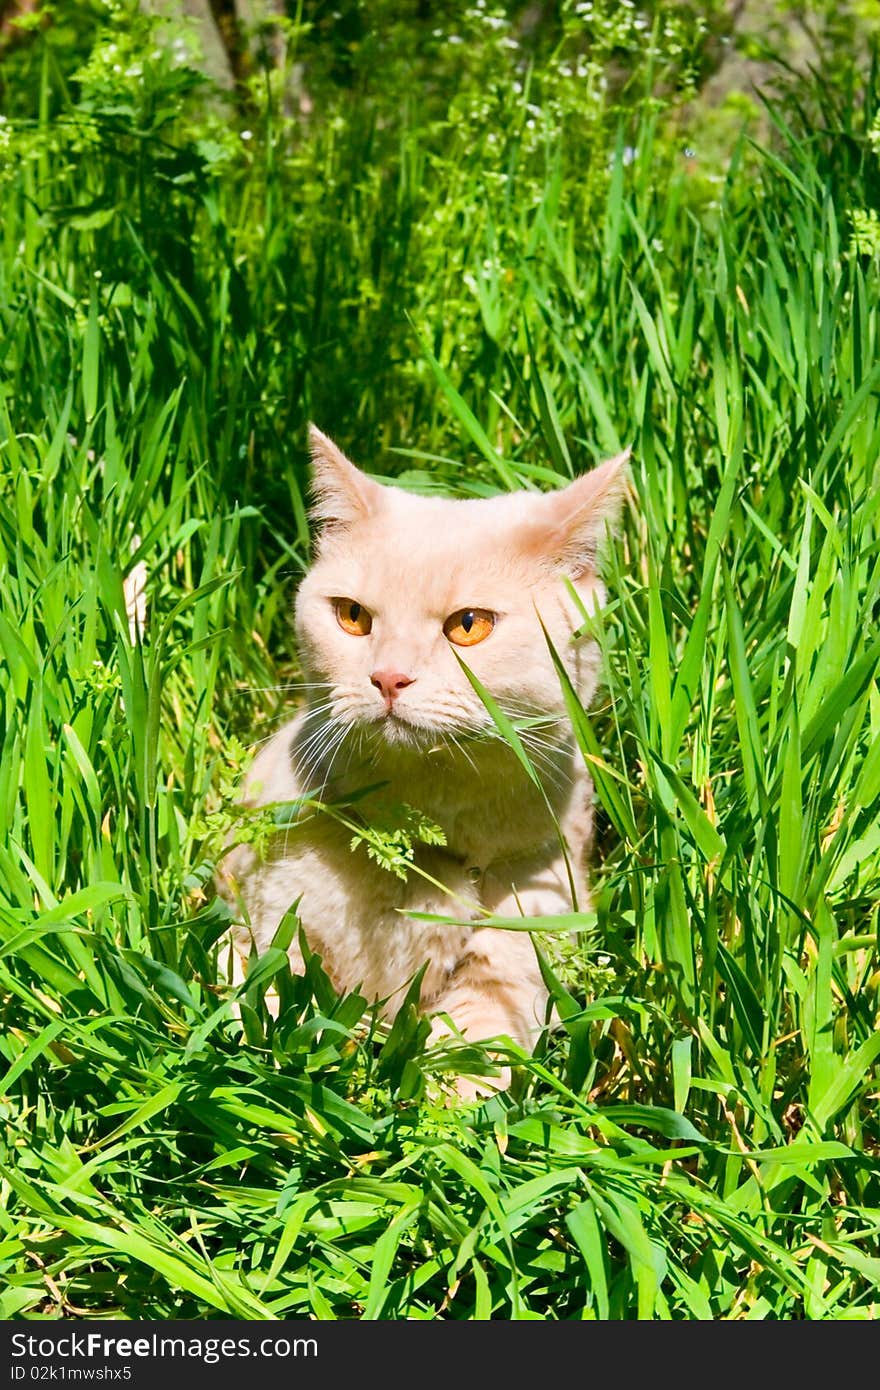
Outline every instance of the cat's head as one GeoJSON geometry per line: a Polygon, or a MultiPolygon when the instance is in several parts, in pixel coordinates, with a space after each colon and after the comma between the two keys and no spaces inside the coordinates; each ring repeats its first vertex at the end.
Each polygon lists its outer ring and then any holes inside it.
{"type": "Polygon", "coordinates": [[[295,626],[307,678],[321,687],[317,698],[340,725],[370,726],[390,746],[421,746],[435,738],[491,729],[491,718],[461,665],[463,661],[506,713],[515,717],[563,715],[563,696],[542,625],[567,668],[582,700],[590,699],[596,681],[597,655],[594,643],[571,636],[584,622],[569,583],[589,612],[603,598],[595,564],[597,547],[617,514],[626,484],[626,453],[610,460],[555,493],[523,491],[486,499],[462,500],[424,497],[379,484],[361,473],[328,438],[311,428],[315,520],[319,526],[317,558],[298,589],[295,626]]]}

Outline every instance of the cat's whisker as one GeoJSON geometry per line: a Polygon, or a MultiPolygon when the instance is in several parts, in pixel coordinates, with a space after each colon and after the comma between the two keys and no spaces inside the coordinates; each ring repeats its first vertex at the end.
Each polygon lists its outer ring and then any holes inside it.
{"type": "Polygon", "coordinates": [[[353,726],[349,722],[342,726],[324,755],[327,760],[325,774],[317,800],[323,801],[327,785],[330,779],[335,760],[353,726]]]}
{"type": "Polygon", "coordinates": [[[553,788],[560,788],[565,785],[570,784],[573,779],[573,773],[560,764],[559,760],[553,756],[553,752],[549,752],[541,748],[524,744],[528,756],[538,772],[553,788]]]}
{"type": "Polygon", "coordinates": [[[535,735],[530,731],[520,731],[520,738],[525,746],[543,750],[549,754],[571,754],[571,744],[568,739],[550,740],[535,735]]]}
{"type": "Polygon", "coordinates": [[[531,736],[551,742],[564,743],[571,740],[571,728],[567,721],[556,720],[550,721],[540,721],[532,719],[522,719],[518,722],[512,720],[522,737],[531,736]]]}
{"type": "Polygon", "coordinates": [[[326,762],[341,739],[347,733],[351,726],[348,721],[334,718],[326,722],[322,730],[324,737],[318,742],[313,751],[312,761],[316,764],[326,762]]]}
{"type": "MultiPolygon", "coordinates": [[[[292,760],[292,772],[297,783],[302,787],[304,792],[314,795],[312,784],[314,775],[326,757],[329,750],[338,746],[350,726],[332,717],[321,720],[318,726],[296,750],[296,755],[292,760]]],[[[284,855],[288,852],[289,840],[293,827],[292,823],[285,828],[284,841],[284,855]]],[[[322,800],[327,780],[327,774],[316,799],[322,800]]]]}
{"type": "Polygon", "coordinates": [[[333,683],[325,681],[317,682],[297,682],[283,683],[259,687],[251,685],[236,685],[235,694],[262,694],[296,692],[312,690],[327,690],[333,688],[333,683]]]}
{"type": "Polygon", "coordinates": [[[524,720],[515,725],[522,734],[533,734],[539,737],[548,736],[551,741],[564,742],[570,738],[570,726],[559,721],[538,723],[534,721],[524,720]],[[559,732],[554,739],[554,731],[559,732]]]}
{"type": "Polygon", "coordinates": [[[296,767],[296,775],[311,792],[320,774],[322,768],[325,764],[328,752],[339,735],[339,729],[335,727],[331,730],[325,730],[324,735],[320,741],[314,743],[299,760],[296,767]]]}
{"type": "Polygon", "coordinates": [[[541,730],[564,729],[570,728],[569,721],[563,716],[537,714],[532,710],[513,710],[501,706],[503,712],[517,728],[541,730]]]}
{"type": "Polygon", "coordinates": [[[444,743],[451,742],[454,747],[458,750],[476,772],[478,772],[477,766],[474,760],[464,745],[451,730],[446,730],[443,736],[444,743]]]}
{"type": "Polygon", "coordinates": [[[321,720],[317,728],[312,731],[305,740],[297,746],[293,769],[298,777],[304,777],[307,783],[311,781],[311,777],[314,771],[320,764],[330,743],[331,743],[340,727],[346,727],[343,722],[332,717],[321,720]]]}
{"type": "Polygon", "coordinates": [[[295,750],[292,750],[294,757],[294,763],[295,767],[306,766],[310,763],[312,754],[328,736],[333,726],[331,721],[321,721],[319,726],[297,743],[295,750]]]}
{"type": "MultiPolygon", "coordinates": [[[[272,731],[260,737],[251,740],[251,748],[257,750],[272,740],[279,731],[279,727],[275,727],[272,731]]],[[[334,701],[328,700],[320,705],[311,707],[306,712],[308,718],[325,712],[333,707],[334,701]]],[[[272,723],[281,726],[288,721],[289,715],[285,712],[273,718],[272,723]]]]}
{"type": "Polygon", "coordinates": [[[533,761],[546,771],[547,775],[551,777],[556,785],[563,786],[572,782],[574,774],[574,765],[570,759],[561,759],[553,753],[549,754],[543,750],[533,749],[528,752],[533,761]]]}
{"type": "MultiPolygon", "coordinates": [[[[571,749],[569,739],[549,740],[534,734],[531,729],[517,730],[519,738],[528,757],[535,767],[536,772],[555,789],[570,783],[573,779],[573,773],[561,766],[558,754],[565,752],[567,756],[571,749]]],[[[486,739],[507,745],[506,737],[493,724],[483,730],[486,739]]]]}
{"type": "Polygon", "coordinates": [[[560,729],[559,734],[554,734],[546,728],[530,726],[520,728],[518,731],[521,738],[549,748],[567,748],[571,746],[572,739],[571,730],[566,728],[560,729]]]}
{"type": "Polygon", "coordinates": [[[524,717],[538,721],[559,722],[566,722],[567,716],[561,711],[537,707],[533,702],[521,701],[507,697],[497,701],[499,707],[512,717],[524,717]]]}
{"type": "Polygon", "coordinates": [[[309,725],[313,724],[321,718],[327,716],[336,717],[340,712],[340,704],[335,694],[325,699],[307,702],[302,708],[301,714],[303,721],[309,725]]]}
{"type": "Polygon", "coordinates": [[[320,704],[306,707],[304,714],[305,722],[310,725],[328,715],[334,717],[337,711],[337,703],[335,699],[331,699],[320,704]]]}

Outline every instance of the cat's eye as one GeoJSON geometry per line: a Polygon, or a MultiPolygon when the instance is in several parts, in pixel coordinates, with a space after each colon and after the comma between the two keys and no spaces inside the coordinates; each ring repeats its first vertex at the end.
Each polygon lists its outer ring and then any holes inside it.
{"type": "Polygon", "coordinates": [[[472,646],[485,640],[493,631],[496,619],[494,613],[488,610],[477,608],[466,608],[455,612],[448,617],[443,626],[444,633],[448,640],[458,646],[472,646]]]}
{"type": "Polygon", "coordinates": [[[334,601],[335,612],[338,624],[343,630],[351,635],[364,636],[370,633],[372,625],[372,614],[362,605],[356,601],[349,599],[341,598],[334,601]]]}

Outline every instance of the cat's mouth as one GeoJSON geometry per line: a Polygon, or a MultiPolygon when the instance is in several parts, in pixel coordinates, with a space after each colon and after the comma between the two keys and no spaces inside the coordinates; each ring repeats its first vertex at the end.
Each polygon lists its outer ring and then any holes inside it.
{"type": "MultiPolygon", "coordinates": [[[[389,710],[385,710],[366,721],[371,736],[378,744],[402,750],[413,750],[426,753],[439,743],[443,744],[449,732],[448,724],[442,720],[435,720],[423,711],[414,711],[395,702],[389,710]]],[[[458,727],[455,737],[460,738],[465,732],[458,727]]]]}
{"type": "Polygon", "coordinates": [[[408,713],[405,709],[393,705],[390,709],[381,713],[372,725],[388,745],[424,747],[437,737],[437,730],[426,725],[424,721],[408,713]]]}

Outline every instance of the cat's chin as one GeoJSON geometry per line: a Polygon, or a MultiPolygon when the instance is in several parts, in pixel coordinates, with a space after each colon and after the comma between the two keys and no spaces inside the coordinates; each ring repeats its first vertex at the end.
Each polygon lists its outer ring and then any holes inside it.
{"type": "Polygon", "coordinates": [[[373,737],[377,744],[397,749],[408,749],[423,752],[428,750],[441,739],[440,731],[414,723],[397,715],[391,715],[374,722],[371,726],[373,737]]]}
{"type": "Polygon", "coordinates": [[[417,723],[405,716],[392,714],[369,723],[368,728],[371,742],[375,749],[387,748],[402,752],[409,751],[424,755],[433,752],[448,751],[463,740],[475,736],[478,731],[464,728],[417,723]]]}

